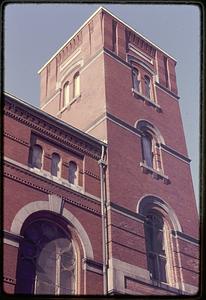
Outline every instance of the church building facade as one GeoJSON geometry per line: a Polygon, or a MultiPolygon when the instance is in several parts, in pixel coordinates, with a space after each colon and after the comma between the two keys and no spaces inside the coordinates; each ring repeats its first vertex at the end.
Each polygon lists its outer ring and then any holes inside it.
{"type": "Polygon", "coordinates": [[[52,57],[39,71],[40,81],[40,110],[5,92],[4,126],[4,292],[14,294],[85,295],[115,295],[119,294],[138,295],[193,295],[198,292],[199,278],[199,225],[190,168],[180,111],[175,69],[176,62],[174,58],[148,40],[104,8],[100,7],[81,27],[52,57]]]}

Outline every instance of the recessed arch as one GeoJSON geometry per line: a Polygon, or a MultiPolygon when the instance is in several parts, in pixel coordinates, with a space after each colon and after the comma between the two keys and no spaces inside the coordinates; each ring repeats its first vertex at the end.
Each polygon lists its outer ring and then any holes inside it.
{"type": "MultiPolygon", "coordinates": [[[[11,225],[10,232],[17,235],[20,235],[21,229],[24,223],[28,217],[32,214],[36,212],[45,211],[49,211],[54,212],[54,208],[49,201],[35,201],[27,204],[19,210],[15,216],[11,225]]],[[[75,216],[69,211],[65,208],[63,208],[62,214],[59,215],[61,216],[67,220],[70,224],[72,224],[76,231],[81,241],[84,253],[84,257],[86,258],[93,259],[94,257],[92,246],[89,238],[83,226],[75,216]]]]}
{"type": "Polygon", "coordinates": [[[59,81],[61,85],[63,83],[68,75],[74,72],[77,72],[83,65],[83,60],[80,60],[75,62],[72,65],[68,64],[69,65],[66,64],[62,72],[60,81],[59,81]]]}
{"type": "Polygon", "coordinates": [[[60,76],[56,84],[56,89],[61,88],[62,88],[63,83],[66,81],[70,74],[71,74],[78,71],[83,65],[83,60],[81,59],[77,61],[76,61],[71,64],[71,61],[69,61],[62,67],[61,68],[60,72],[60,76]]]}
{"type": "Polygon", "coordinates": [[[156,74],[152,68],[146,63],[142,60],[141,60],[134,56],[130,55],[128,55],[127,59],[129,63],[129,64],[133,65],[131,64],[135,63],[143,68],[150,73],[151,76],[157,75],[156,74]]]}
{"type": "Polygon", "coordinates": [[[145,131],[151,132],[154,137],[158,140],[158,142],[165,145],[165,142],[163,137],[161,133],[157,127],[150,122],[144,119],[140,119],[135,122],[134,127],[142,133],[145,131]]]}
{"type": "Polygon", "coordinates": [[[137,206],[137,213],[142,214],[140,215],[145,215],[147,211],[148,210],[152,208],[156,209],[158,208],[160,209],[167,215],[171,222],[175,231],[182,232],[182,229],[178,219],[175,212],[169,204],[159,197],[155,195],[145,195],[138,201],[137,206]]]}

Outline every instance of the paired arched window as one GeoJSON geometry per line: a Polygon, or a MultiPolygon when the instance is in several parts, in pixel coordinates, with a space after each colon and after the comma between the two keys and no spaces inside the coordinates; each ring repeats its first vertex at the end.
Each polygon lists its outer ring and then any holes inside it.
{"type": "Polygon", "coordinates": [[[69,104],[70,98],[70,94],[69,92],[70,88],[68,80],[64,85],[63,90],[63,107],[64,107],[69,104]]]}
{"type": "Polygon", "coordinates": [[[78,71],[74,76],[73,81],[73,98],[75,98],[79,96],[80,94],[80,76],[78,71]]]}
{"type": "Polygon", "coordinates": [[[53,153],[51,159],[51,175],[58,177],[60,174],[60,158],[59,154],[55,153],[53,153]]]}
{"type": "Polygon", "coordinates": [[[68,172],[69,170],[68,179],[69,183],[76,185],[78,185],[78,169],[77,165],[74,161],[70,161],[69,164],[69,168],[68,172]]]}
{"type": "Polygon", "coordinates": [[[132,72],[133,87],[135,91],[140,92],[140,83],[139,76],[139,72],[135,67],[134,69],[133,67],[132,72]]]}
{"type": "Polygon", "coordinates": [[[72,239],[70,235],[64,231],[61,227],[56,224],[46,220],[39,220],[26,227],[23,233],[23,239],[20,245],[17,275],[16,293],[37,294],[62,295],[63,294],[69,295],[75,293],[76,267],[76,257],[72,239]]]}
{"type": "Polygon", "coordinates": [[[32,148],[32,167],[40,169],[42,168],[42,161],[43,151],[41,146],[37,144],[35,144],[32,148]]]}
{"type": "Polygon", "coordinates": [[[144,89],[145,95],[149,100],[151,97],[151,81],[149,77],[148,76],[144,76],[144,89]]]}

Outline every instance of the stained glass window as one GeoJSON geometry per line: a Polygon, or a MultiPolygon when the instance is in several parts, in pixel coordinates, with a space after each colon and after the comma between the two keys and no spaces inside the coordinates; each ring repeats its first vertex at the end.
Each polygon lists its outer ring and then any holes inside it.
{"type": "Polygon", "coordinates": [[[51,222],[43,220],[41,221],[35,222],[27,227],[24,233],[24,238],[21,244],[17,280],[17,293],[52,294],[60,295],[65,294],[75,294],[76,260],[72,240],[62,229],[51,222]]]}

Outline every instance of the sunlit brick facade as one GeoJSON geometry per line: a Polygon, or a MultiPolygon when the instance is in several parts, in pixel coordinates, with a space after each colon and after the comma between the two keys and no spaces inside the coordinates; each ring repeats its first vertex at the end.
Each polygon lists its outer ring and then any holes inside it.
{"type": "Polygon", "coordinates": [[[4,141],[4,231],[4,275],[5,291],[9,293],[45,294],[110,294],[165,295],[195,294],[198,290],[199,269],[198,234],[199,226],[188,156],[180,113],[175,71],[176,60],[121,21],[105,9],[99,8],[69,40],[39,71],[41,91],[39,110],[9,94],[5,94],[4,141]]]}

